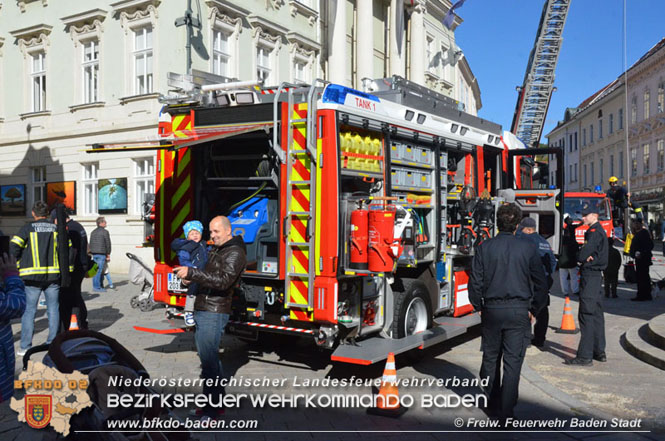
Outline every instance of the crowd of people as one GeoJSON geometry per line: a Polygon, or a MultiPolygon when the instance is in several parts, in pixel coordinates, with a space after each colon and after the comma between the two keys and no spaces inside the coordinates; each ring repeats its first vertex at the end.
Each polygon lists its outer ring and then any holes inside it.
{"type": "Polygon", "coordinates": [[[87,272],[93,264],[93,258],[101,252],[104,259],[95,260],[98,266],[93,281],[94,288],[101,288],[100,280],[108,270],[111,248],[110,236],[105,229],[107,223],[102,216],[97,219],[97,229],[92,233],[89,245],[85,228],[69,216],[63,205],[51,211],[45,202],[37,201],[31,209],[32,220],[25,223],[10,240],[8,252],[0,257],[0,272],[3,282],[0,292],[0,403],[12,396],[13,390],[10,384],[14,376],[15,356],[23,356],[32,348],[35,320],[40,297],[45,297],[48,332],[45,344],[50,344],[58,333],[70,330],[71,318],[76,318],[78,328],[88,329],[87,310],[81,291],[81,286],[87,272]],[[19,347],[15,353],[9,320],[21,317],[21,322],[19,347]]]}
{"type": "MultiPolygon", "coordinates": [[[[523,214],[514,202],[500,205],[496,214],[497,235],[478,245],[473,259],[469,283],[469,301],[481,315],[483,357],[479,376],[488,378],[488,413],[504,418],[511,417],[518,398],[519,378],[527,346],[544,347],[549,320],[549,293],[558,267],[562,291],[567,296],[579,295],[579,320],[581,336],[576,356],[565,361],[570,366],[589,366],[595,361],[606,362],[602,284],[606,298],[617,298],[618,272],[622,258],[598,221],[598,208],[591,204],[582,208],[582,221],[587,227],[582,247],[575,240],[575,224],[567,217],[558,262],[548,242],[538,234],[536,220],[523,214]]],[[[58,332],[69,330],[71,317],[76,314],[80,328],[87,328],[87,310],[81,294],[81,284],[90,266],[98,265],[92,281],[93,291],[104,292],[104,273],[111,256],[111,242],[105,218],[99,217],[89,242],[84,228],[68,216],[49,212],[45,202],[36,202],[32,209],[33,221],[27,222],[11,240],[9,255],[0,256],[0,274],[3,278],[0,300],[0,344],[5,350],[0,352],[0,401],[10,398],[15,361],[9,320],[21,317],[21,339],[17,355],[22,356],[32,347],[35,315],[40,294],[45,294],[49,327],[46,343],[50,343],[58,332]],[[58,231],[66,231],[66,242],[58,238],[58,231]],[[66,230],[59,229],[58,218],[65,224],[66,230]],[[65,250],[67,255],[66,264],[60,255],[65,250]]],[[[218,350],[231,312],[231,300],[246,265],[246,248],[241,236],[233,236],[229,218],[218,216],[209,221],[210,246],[203,241],[204,224],[192,220],[183,226],[184,238],[175,240],[172,244],[181,264],[172,271],[188,286],[185,310],[185,325],[196,325],[195,342],[201,365],[201,378],[214,379],[224,376],[218,350]]],[[[633,237],[628,253],[635,261],[638,287],[636,300],[651,300],[651,285],[649,277],[653,245],[651,236],[639,217],[630,225],[633,237]]],[[[221,408],[211,404],[194,412],[204,418],[218,418],[221,408]]],[[[222,398],[225,390],[217,386],[205,386],[203,393],[222,398]]]]}
{"type": "MultiPolygon", "coordinates": [[[[607,362],[603,302],[603,290],[606,298],[617,298],[618,275],[622,260],[620,252],[614,247],[614,237],[609,238],[599,221],[598,206],[587,203],[582,209],[582,222],[586,227],[583,245],[577,243],[575,230],[578,226],[568,216],[564,220],[565,225],[558,262],[548,242],[538,234],[535,219],[523,216],[519,207],[511,203],[499,207],[496,214],[497,236],[484,242],[477,247],[473,260],[469,284],[469,299],[475,309],[480,312],[483,356],[480,371],[481,378],[487,378],[488,414],[503,419],[512,417],[517,400],[521,367],[529,344],[541,348],[545,345],[548,320],[549,290],[552,286],[554,273],[558,267],[562,292],[566,297],[579,296],[578,318],[581,334],[575,357],[567,359],[564,363],[570,366],[591,366],[594,361],[607,362]]],[[[653,241],[640,216],[634,216],[630,229],[633,238],[626,253],[635,261],[637,285],[637,294],[633,301],[652,301],[649,270],[652,260],[653,241]]]]}

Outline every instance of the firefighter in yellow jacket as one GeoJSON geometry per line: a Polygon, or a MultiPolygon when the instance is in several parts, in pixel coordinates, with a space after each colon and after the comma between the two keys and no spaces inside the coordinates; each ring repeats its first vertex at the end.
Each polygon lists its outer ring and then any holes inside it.
{"type": "Polygon", "coordinates": [[[23,356],[31,348],[34,330],[34,319],[40,295],[44,291],[47,307],[47,312],[49,331],[46,343],[50,343],[55,337],[58,331],[59,321],[59,304],[60,276],[61,272],[58,256],[57,233],[57,226],[48,220],[49,211],[46,203],[39,201],[34,204],[32,211],[33,221],[27,222],[11,240],[10,245],[10,252],[19,262],[19,275],[25,284],[26,300],[26,308],[22,318],[20,347],[16,355],[23,356]]]}

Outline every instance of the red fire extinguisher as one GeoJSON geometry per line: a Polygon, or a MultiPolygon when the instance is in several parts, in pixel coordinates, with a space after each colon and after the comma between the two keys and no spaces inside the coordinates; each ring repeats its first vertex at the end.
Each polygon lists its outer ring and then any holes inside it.
{"type": "Polygon", "coordinates": [[[369,246],[368,267],[371,272],[391,272],[393,269],[395,256],[391,248],[394,244],[394,232],[396,209],[395,205],[376,205],[370,206],[369,221],[369,246]]]}
{"type": "Polygon", "coordinates": [[[359,207],[351,213],[350,231],[350,268],[368,270],[368,230],[369,226],[368,221],[369,215],[369,211],[363,208],[363,201],[358,201],[359,207]]]}

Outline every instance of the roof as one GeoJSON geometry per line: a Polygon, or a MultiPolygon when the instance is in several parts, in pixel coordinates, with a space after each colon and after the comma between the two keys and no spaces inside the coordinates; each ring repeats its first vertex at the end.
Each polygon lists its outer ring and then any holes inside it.
{"type": "Polygon", "coordinates": [[[639,59],[628,69],[629,71],[640,64],[660,50],[661,48],[665,47],[665,38],[663,38],[657,43],[639,59]]]}

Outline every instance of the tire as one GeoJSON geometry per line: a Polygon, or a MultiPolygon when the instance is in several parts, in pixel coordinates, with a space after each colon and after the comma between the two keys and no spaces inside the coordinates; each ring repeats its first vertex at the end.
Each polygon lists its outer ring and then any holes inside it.
{"type": "Polygon", "coordinates": [[[401,338],[418,333],[430,328],[432,324],[432,312],[428,292],[425,285],[419,281],[414,281],[410,283],[405,283],[405,290],[401,292],[395,292],[394,305],[394,312],[392,328],[392,334],[393,338],[401,338]]]}
{"type": "Polygon", "coordinates": [[[144,312],[148,312],[152,310],[152,304],[149,299],[144,299],[139,302],[139,307],[140,311],[144,312]]]}
{"type": "Polygon", "coordinates": [[[140,296],[136,295],[138,296],[133,296],[130,300],[130,306],[134,309],[138,308],[139,306],[139,302],[138,297],[140,296]]]}

